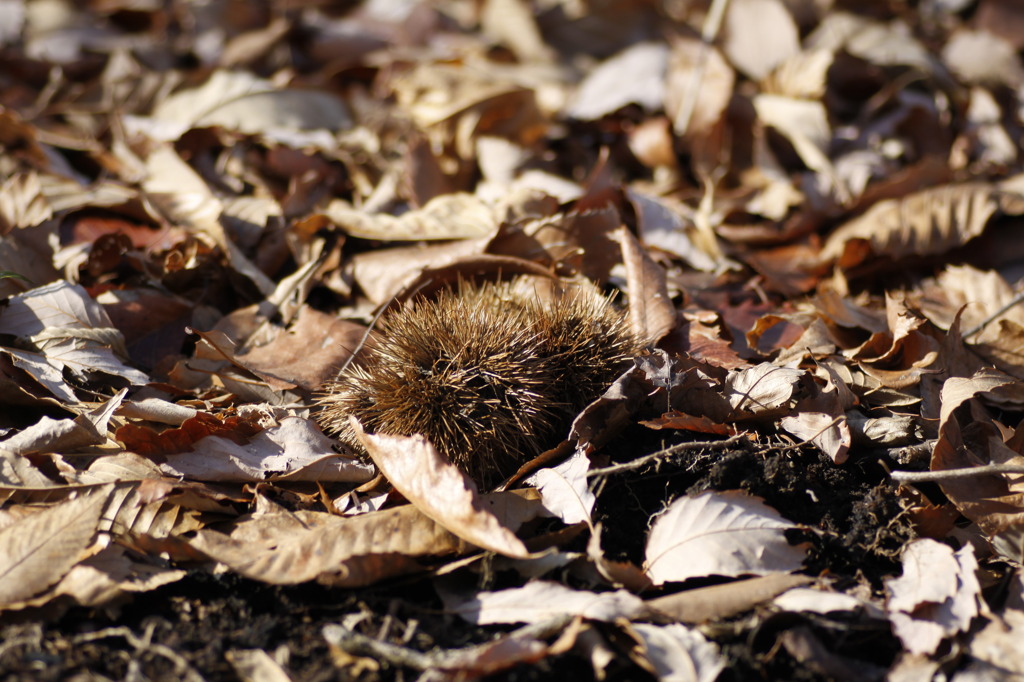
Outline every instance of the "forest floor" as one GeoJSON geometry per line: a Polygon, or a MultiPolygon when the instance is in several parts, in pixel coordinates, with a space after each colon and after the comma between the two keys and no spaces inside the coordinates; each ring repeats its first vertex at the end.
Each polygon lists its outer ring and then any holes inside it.
{"type": "Polygon", "coordinates": [[[1024,10],[1009,0],[886,2],[553,0],[149,1],[0,1],[0,680],[541,680],[1024,680],[1024,306],[1024,62],[1024,10]]]}

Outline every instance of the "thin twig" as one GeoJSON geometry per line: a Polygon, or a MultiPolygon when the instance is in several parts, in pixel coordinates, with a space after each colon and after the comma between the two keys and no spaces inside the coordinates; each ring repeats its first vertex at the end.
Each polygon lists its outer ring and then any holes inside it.
{"type": "Polygon", "coordinates": [[[891,478],[897,481],[913,483],[922,482],[938,482],[952,480],[958,480],[996,474],[1024,474],[1024,466],[1020,465],[996,464],[992,464],[966,468],[919,472],[898,470],[891,472],[891,478]]]}
{"type": "Polygon", "coordinates": [[[638,469],[654,461],[665,459],[686,451],[712,449],[725,449],[747,439],[746,434],[741,433],[721,441],[705,441],[680,443],[636,459],[631,461],[622,463],[599,469],[590,470],[587,474],[588,478],[613,474],[638,469]]]}
{"type": "Polygon", "coordinates": [[[906,465],[918,463],[927,463],[930,459],[936,443],[938,439],[929,439],[920,443],[885,449],[886,456],[891,460],[901,465],[906,465]]]}
{"type": "Polygon", "coordinates": [[[1024,290],[1017,294],[1008,302],[977,325],[968,330],[963,333],[962,338],[967,339],[983,330],[986,326],[1018,304],[1024,302],[1024,290]]]}
{"type": "Polygon", "coordinates": [[[168,646],[151,641],[155,625],[151,624],[146,627],[146,631],[141,638],[127,627],[123,626],[107,628],[78,635],[71,640],[74,643],[92,642],[100,639],[113,638],[123,638],[134,650],[130,665],[134,663],[137,670],[139,666],[137,659],[140,654],[147,653],[167,659],[174,665],[176,678],[188,682],[203,682],[204,678],[190,665],[188,661],[168,646]]]}
{"type": "MultiPolygon", "coordinates": [[[[331,624],[324,626],[322,632],[329,645],[337,647],[349,655],[366,657],[385,661],[397,667],[404,667],[419,671],[437,669],[449,670],[458,669],[468,659],[467,654],[473,650],[489,647],[492,643],[472,646],[460,649],[442,649],[425,653],[406,647],[380,641],[350,630],[340,625],[331,624]]],[[[546,639],[562,632],[573,619],[572,615],[562,614],[538,623],[527,625],[507,634],[508,638],[533,640],[546,639]]]]}

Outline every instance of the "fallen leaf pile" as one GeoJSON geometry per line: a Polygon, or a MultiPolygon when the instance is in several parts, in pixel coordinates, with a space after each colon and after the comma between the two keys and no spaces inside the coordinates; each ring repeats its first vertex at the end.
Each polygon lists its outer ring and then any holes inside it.
{"type": "MultiPolygon", "coordinates": [[[[321,673],[341,679],[469,679],[509,671],[637,679],[1024,679],[1024,269],[1024,161],[1024,10],[1009,0],[906,3],[604,0],[282,1],[3,0],[0,4],[0,628],[30,621],[74,642],[123,639],[113,678],[145,665],[179,679],[300,679],[287,638],[262,646],[225,646],[211,669],[182,646],[117,621],[122,609],[204,576],[236,576],[240,591],[313,584],[353,603],[316,621],[321,673]],[[342,367],[374,348],[374,325],[384,311],[467,281],[515,279],[543,290],[556,281],[597,288],[613,298],[646,348],[548,451],[523,453],[524,467],[494,490],[477,485],[422,434],[381,435],[351,424],[367,454],[357,454],[319,427],[317,399],[342,367]]],[[[11,638],[0,647],[0,667],[22,675],[44,656],[40,637],[11,638]]]]}

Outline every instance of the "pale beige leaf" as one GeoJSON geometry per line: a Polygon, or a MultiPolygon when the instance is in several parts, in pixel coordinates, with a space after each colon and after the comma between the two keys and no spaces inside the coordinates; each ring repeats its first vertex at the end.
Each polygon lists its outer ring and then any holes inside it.
{"type": "Polygon", "coordinates": [[[579,451],[555,467],[540,469],[528,479],[527,483],[536,487],[539,491],[542,503],[546,510],[569,525],[584,522],[589,523],[596,498],[588,485],[587,472],[590,466],[590,459],[583,453],[579,451]]]}
{"type": "Polygon", "coordinates": [[[655,674],[660,682],[714,682],[726,665],[726,659],[722,657],[717,646],[706,639],[703,635],[680,624],[658,625],[643,623],[636,623],[631,627],[640,637],[645,648],[644,655],[653,666],[655,674]]]}
{"type": "Polygon", "coordinates": [[[873,618],[884,619],[886,616],[885,612],[872,602],[844,593],[810,587],[798,587],[786,591],[772,601],[772,605],[784,611],[812,613],[824,615],[843,612],[856,613],[862,613],[873,618]]]}
{"type": "Polygon", "coordinates": [[[666,274],[663,268],[653,261],[632,233],[625,226],[618,229],[616,235],[621,245],[623,261],[626,267],[630,322],[634,333],[644,344],[654,344],[676,326],[676,312],[668,292],[666,274]]]}
{"type": "Polygon", "coordinates": [[[995,673],[1011,674],[1024,679],[1024,651],[1021,647],[1021,635],[1024,630],[1024,611],[1017,609],[1005,609],[1000,617],[995,618],[970,641],[969,650],[970,656],[994,667],[992,679],[996,679],[995,673]]]}
{"type": "Polygon", "coordinates": [[[107,491],[102,490],[44,509],[0,530],[0,606],[24,600],[37,594],[62,578],[78,561],[95,536],[100,516],[107,501],[107,491]]]}
{"type": "Polygon", "coordinates": [[[800,41],[798,29],[784,2],[780,0],[732,0],[728,6],[725,22],[726,36],[724,50],[731,63],[739,70],[754,80],[761,80],[778,65],[800,50],[800,41]]]}
{"type": "Polygon", "coordinates": [[[115,396],[91,409],[82,409],[81,413],[73,419],[63,419],[57,420],[45,416],[37,423],[16,433],[8,439],[0,441],[0,448],[16,454],[22,454],[65,452],[88,446],[104,444],[107,440],[107,425],[112,414],[119,406],[128,390],[123,388],[115,396]]]}
{"type": "Polygon", "coordinates": [[[324,210],[325,215],[349,234],[356,237],[393,241],[468,239],[488,236],[497,229],[498,223],[494,209],[482,200],[471,194],[456,192],[437,196],[420,208],[408,211],[398,216],[382,213],[371,213],[351,206],[342,200],[337,199],[330,202],[324,210]]]}
{"type": "Polygon", "coordinates": [[[158,398],[143,398],[145,399],[124,402],[117,411],[118,415],[126,418],[153,421],[159,423],[177,426],[194,417],[198,412],[195,408],[189,407],[158,398]]]}
{"type": "Polygon", "coordinates": [[[554,56],[550,47],[546,45],[537,23],[532,6],[524,0],[486,0],[480,17],[481,27],[484,34],[497,41],[506,43],[521,61],[550,61],[554,56]]]}
{"type": "Polygon", "coordinates": [[[968,400],[978,396],[984,396],[994,404],[1003,404],[1009,407],[1020,407],[1024,402],[1024,394],[1017,380],[1010,376],[993,369],[985,368],[969,378],[951,377],[943,383],[941,395],[940,427],[947,421],[954,411],[968,400]]]}
{"type": "MultiPolygon", "coordinates": [[[[47,364],[56,369],[66,368],[80,375],[98,371],[125,378],[134,383],[145,383],[149,380],[145,374],[126,365],[121,358],[127,357],[123,335],[113,325],[105,310],[81,286],[59,281],[29,291],[11,298],[6,309],[0,312],[0,332],[24,338],[38,348],[47,364]]],[[[10,349],[10,353],[21,357],[31,364],[31,353],[10,349]]],[[[51,377],[51,381],[56,383],[56,377],[51,377]]]]}
{"type": "Polygon", "coordinates": [[[626,195],[635,211],[640,238],[644,245],[656,248],[678,257],[697,270],[712,272],[726,265],[719,252],[711,253],[701,247],[694,223],[693,211],[683,203],[666,197],[657,197],[639,192],[633,188],[626,187],[626,195]]]}
{"type": "Polygon", "coordinates": [[[964,83],[1017,88],[1024,82],[1024,71],[1017,50],[1006,40],[987,31],[962,29],[955,32],[946,43],[942,52],[943,61],[964,83]]]}
{"type": "Polygon", "coordinates": [[[767,77],[762,85],[762,91],[767,94],[773,94],[798,99],[816,100],[824,96],[827,83],[828,71],[832,67],[835,57],[833,51],[822,49],[811,49],[791,56],[783,62],[767,77]]]}
{"type": "Polygon", "coordinates": [[[493,592],[479,592],[469,595],[457,595],[444,593],[446,611],[457,614],[469,622],[480,625],[543,622],[560,615],[571,615],[594,620],[612,622],[619,618],[632,619],[644,616],[648,611],[644,601],[624,590],[598,593],[573,589],[556,582],[537,580],[520,587],[493,592]]]}
{"type": "Polygon", "coordinates": [[[528,558],[530,554],[524,545],[506,525],[481,503],[475,483],[442,456],[427,439],[421,436],[390,436],[365,434],[354,417],[352,423],[363,445],[384,476],[420,511],[459,537],[479,547],[515,558],[528,558]]]}
{"type": "Polygon", "coordinates": [[[705,492],[693,497],[682,497],[656,518],[647,540],[644,569],[654,584],[659,585],[669,581],[683,581],[689,578],[715,575],[730,576],[786,573],[800,569],[806,549],[789,545],[783,531],[795,527],[761,500],[740,492],[705,492]]]}
{"type": "Polygon", "coordinates": [[[724,392],[736,415],[745,414],[755,415],[768,414],[786,408],[792,400],[800,382],[808,374],[803,370],[776,366],[770,363],[762,363],[751,368],[729,373],[725,381],[724,392]]]}
{"type": "Polygon", "coordinates": [[[967,629],[980,610],[981,589],[976,573],[978,567],[972,546],[968,544],[956,552],[945,544],[926,538],[913,541],[903,549],[903,575],[885,582],[889,593],[888,608],[894,631],[909,652],[920,654],[933,654],[943,639],[967,629]]]}
{"type": "MultiPolygon", "coordinates": [[[[56,487],[55,483],[34,466],[28,458],[0,446],[0,488],[5,487],[9,489],[30,488],[44,489],[50,487],[56,487]]],[[[5,497],[0,493],[0,501],[5,497]]]]}
{"type": "Polygon", "coordinates": [[[668,46],[661,43],[639,43],[608,59],[595,69],[583,80],[565,113],[569,116],[583,120],[595,120],[631,104],[638,104],[649,110],[660,110],[664,104],[665,78],[669,54],[668,46]]]}
{"type": "Polygon", "coordinates": [[[804,441],[811,442],[837,464],[842,464],[847,458],[851,442],[851,435],[849,426],[844,415],[837,416],[831,413],[803,410],[798,407],[795,414],[782,417],[779,423],[784,430],[804,441]]]}

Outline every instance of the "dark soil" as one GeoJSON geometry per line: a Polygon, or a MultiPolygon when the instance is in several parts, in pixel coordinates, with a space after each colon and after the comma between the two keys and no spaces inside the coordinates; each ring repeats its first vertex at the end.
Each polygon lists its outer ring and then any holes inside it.
{"type": "MultiPolygon", "coordinates": [[[[325,624],[344,622],[366,636],[425,652],[437,648],[455,649],[492,639],[500,630],[475,627],[444,613],[430,581],[419,577],[357,590],[334,589],[315,584],[281,587],[195,570],[186,579],[139,596],[116,613],[74,608],[55,618],[11,624],[11,613],[0,631],[0,680],[182,680],[190,670],[207,680],[240,680],[226,655],[232,650],[263,649],[296,680],[414,680],[419,672],[394,668],[382,660],[375,671],[336,667],[321,630],[325,624]]],[[[609,477],[601,485],[596,516],[603,526],[602,548],[613,558],[642,562],[644,538],[652,517],[676,497],[709,489],[742,489],[762,497],[786,517],[806,527],[792,539],[812,543],[807,572],[880,591],[883,579],[898,573],[897,549],[912,536],[899,499],[878,462],[855,458],[841,467],[809,450],[752,446],[731,451],[689,453],[647,468],[609,477]]],[[[766,612],[755,612],[702,629],[731,661],[722,682],[756,679],[817,680],[878,678],[900,650],[887,628],[865,621],[816,618],[766,612]],[[818,647],[814,656],[799,655],[808,647],[818,647]]],[[[592,678],[589,662],[575,652],[504,672],[493,679],[523,680],[592,678]]],[[[651,679],[624,656],[610,667],[608,680],[651,679]]],[[[663,446],[661,437],[639,428],[622,439],[635,455],[638,442],[653,451],[663,446]]],[[[487,588],[498,588],[492,575],[487,588]]]]}

